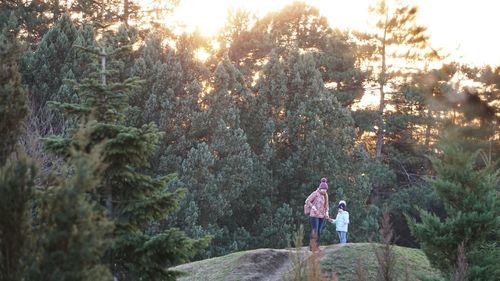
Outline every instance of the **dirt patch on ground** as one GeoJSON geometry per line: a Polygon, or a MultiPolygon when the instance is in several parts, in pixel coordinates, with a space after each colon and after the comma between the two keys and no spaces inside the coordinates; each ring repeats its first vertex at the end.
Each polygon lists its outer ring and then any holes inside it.
{"type": "Polygon", "coordinates": [[[270,281],[279,280],[282,276],[282,272],[288,268],[291,268],[290,251],[286,250],[270,249],[260,249],[238,258],[237,265],[232,275],[234,279],[230,278],[226,280],[261,281],[270,281]]]}

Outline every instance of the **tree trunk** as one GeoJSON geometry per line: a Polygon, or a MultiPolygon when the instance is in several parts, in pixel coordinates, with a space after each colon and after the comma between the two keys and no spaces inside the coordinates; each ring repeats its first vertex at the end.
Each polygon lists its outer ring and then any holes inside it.
{"type": "Polygon", "coordinates": [[[104,47],[102,47],[100,56],[101,58],[101,81],[103,85],[106,85],[106,76],[105,72],[106,70],[106,57],[107,55],[104,47]]]}
{"type": "Polygon", "coordinates": [[[122,19],[123,23],[127,26],[128,26],[129,12],[129,0],[124,0],[123,5],[123,10],[124,8],[122,19]]]}
{"type": "Polygon", "coordinates": [[[429,147],[431,131],[432,114],[432,110],[430,109],[428,109],[428,112],[427,117],[428,117],[426,129],[425,138],[425,146],[428,147],[429,147]]]}
{"type": "MultiPolygon", "coordinates": [[[[111,218],[112,216],[113,218],[113,202],[112,189],[110,185],[107,185],[104,190],[105,194],[105,203],[106,209],[108,209],[111,218]]],[[[102,85],[106,85],[106,58],[107,56],[106,51],[104,47],[102,47],[100,55],[101,59],[101,81],[102,85]]]]}
{"type": "Polygon", "coordinates": [[[376,150],[376,158],[380,158],[382,150],[384,133],[383,129],[384,125],[384,120],[383,118],[385,106],[385,95],[384,88],[386,81],[386,45],[387,25],[388,17],[386,14],[386,20],[385,27],[382,40],[382,54],[381,52],[382,60],[382,66],[379,81],[380,98],[379,107],[379,115],[377,135],[376,150]]]}

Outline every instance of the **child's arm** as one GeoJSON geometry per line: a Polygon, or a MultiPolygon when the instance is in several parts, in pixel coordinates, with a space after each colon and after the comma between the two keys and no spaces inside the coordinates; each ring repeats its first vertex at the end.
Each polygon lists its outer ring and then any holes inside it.
{"type": "Polygon", "coordinates": [[[344,224],[345,222],[345,224],[349,224],[349,213],[348,212],[344,212],[346,213],[345,218],[344,224]]]}
{"type": "Polygon", "coordinates": [[[338,213],[335,219],[331,219],[330,222],[333,224],[335,224],[338,219],[340,219],[338,213]]]}

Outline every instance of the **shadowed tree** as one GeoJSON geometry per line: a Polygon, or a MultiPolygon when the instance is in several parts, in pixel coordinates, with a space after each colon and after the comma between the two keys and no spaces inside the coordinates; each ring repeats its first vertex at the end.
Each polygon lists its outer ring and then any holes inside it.
{"type": "Polygon", "coordinates": [[[378,108],[377,137],[375,154],[377,158],[381,158],[385,131],[388,129],[385,120],[386,108],[386,104],[398,95],[399,83],[405,80],[405,75],[416,72],[418,66],[414,63],[420,62],[425,58],[436,57],[436,52],[428,47],[428,36],[425,34],[426,28],[416,23],[416,17],[418,10],[416,6],[405,5],[399,1],[389,1],[381,0],[375,6],[371,8],[371,12],[377,17],[377,21],[375,25],[377,29],[376,33],[371,37],[375,50],[370,59],[376,61],[378,69],[375,73],[380,99],[378,108]]]}
{"type": "Polygon", "coordinates": [[[35,189],[35,185],[34,181],[36,174],[36,167],[32,164],[24,160],[20,160],[16,162],[8,163],[4,166],[0,167],[0,211],[2,215],[0,217],[0,280],[24,280],[26,271],[29,267],[33,257],[34,241],[33,237],[36,233],[32,231],[32,226],[33,222],[31,212],[35,189]]]}
{"type": "Polygon", "coordinates": [[[257,74],[261,75],[262,67],[273,54],[285,59],[296,49],[313,54],[317,68],[321,73],[326,88],[330,93],[335,95],[340,103],[345,106],[351,106],[354,101],[361,98],[366,74],[357,67],[356,60],[355,45],[348,43],[349,38],[347,34],[331,28],[326,18],[320,15],[320,11],[316,8],[300,2],[285,6],[282,10],[270,13],[259,19],[254,19],[248,12],[238,11],[231,16],[220,36],[222,48],[219,53],[214,59],[219,58],[227,53],[230,59],[245,76],[249,83],[253,82],[257,74]]]}
{"type": "Polygon", "coordinates": [[[27,50],[23,55],[20,62],[23,80],[28,86],[32,108],[32,113],[36,118],[43,119],[44,128],[40,128],[44,136],[49,133],[60,133],[64,127],[65,119],[59,114],[52,112],[47,106],[47,101],[70,102],[78,102],[78,96],[72,88],[64,86],[63,79],[80,79],[87,76],[93,69],[87,65],[92,61],[89,54],[79,52],[76,46],[89,47],[95,45],[93,29],[89,26],[83,26],[79,28],[72,22],[70,16],[66,14],[43,36],[35,51],[27,50]]]}
{"type": "MultiPolygon", "coordinates": [[[[54,183],[43,191],[38,202],[39,206],[38,225],[34,231],[37,235],[37,250],[33,253],[36,257],[34,265],[29,270],[29,279],[37,280],[110,280],[112,277],[108,268],[101,262],[105,251],[110,245],[110,235],[112,231],[112,222],[105,216],[105,210],[97,205],[90,195],[94,193],[99,181],[97,177],[101,164],[98,153],[90,151],[79,151],[73,150],[67,160],[71,168],[56,179],[54,183]]],[[[80,133],[78,138],[81,146],[85,147],[84,142],[89,141],[88,137],[80,133]]]]}
{"type": "Polygon", "coordinates": [[[29,256],[31,248],[31,228],[32,220],[30,214],[31,206],[34,194],[34,180],[36,172],[35,166],[25,160],[16,161],[18,157],[13,157],[18,139],[24,128],[23,121],[28,112],[26,92],[21,85],[21,79],[16,62],[19,56],[19,47],[16,37],[18,31],[16,17],[13,12],[5,24],[0,24],[0,131],[2,136],[0,140],[0,274],[0,280],[23,280],[25,276],[25,271],[29,264],[29,256]]]}
{"type": "Polygon", "coordinates": [[[457,142],[459,135],[451,134],[440,145],[443,155],[438,158],[432,158],[433,167],[436,172],[436,177],[428,179],[445,206],[446,216],[443,220],[434,214],[425,210],[420,211],[421,222],[417,223],[414,219],[409,219],[410,227],[413,234],[421,243],[421,247],[430,260],[431,264],[446,273],[451,275],[457,262],[459,244],[463,243],[467,262],[469,267],[468,280],[495,280],[499,272],[497,261],[500,254],[498,243],[500,236],[500,230],[498,218],[500,213],[498,193],[499,171],[495,169],[495,164],[486,154],[478,152],[472,153],[464,150],[457,142]],[[482,163],[476,164],[479,156],[482,156],[482,163]]]}
{"type": "Polygon", "coordinates": [[[23,128],[22,123],[28,111],[26,93],[21,84],[21,79],[16,60],[19,56],[20,51],[16,36],[18,30],[16,18],[12,12],[7,25],[3,26],[0,32],[0,60],[1,64],[0,73],[0,131],[2,135],[0,142],[0,167],[4,165],[9,155],[14,149],[23,128]]]}
{"type": "Polygon", "coordinates": [[[231,210],[237,207],[239,199],[252,181],[253,167],[251,150],[247,142],[246,136],[240,125],[240,112],[237,106],[238,101],[246,94],[246,90],[241,83],[241,75],[228,60],[224,60],[218,66],[214,75],[214,90],[205,98],[204,103],[206,110],[196,113],[193,118],[190,134],[198,138],[198,145],[190,151],[182,166],[181,173],[181,178],[189,188],[193,188],[193,196],[202,210],[211,210],[200,215],[199,219],[202,226],[206,226],[210,223],[215,223],[231,214],[231,210]],[[202,177],[192,165],[207,165],[203,170],[207,170],[208,174],[202,177]]]}
{"type": "Polygon", "coordinates": [[[203,248],[205,240],[194,240],[186,237],[184,233],[176,229],[154,231],[150,229],[150,224],[164,219],[177,205],[184,192],[180,189],[173,192],[167,192],[166,187],[171,178],[166,176],[157,177],[148,175],[142,171],[147,169],[149,159],[156,149],[162,135],[154,124],[150,123],[137,128],[124,125],[124,111],[128,106],[128,93],[141,83],[137,78],[130,78],[123,82],[111,80],[106,65],[114,53],[126,50],[127,45],[118,50],[110,50],[104,47],[87,50],[100,57],[101,69],[98,80],[86,79],[79,82],[70,82],[79,94],[81,103],[77,104],[51,103],[56,107],[64,110],[66,114],[79,117],[89,131],[90,143],[83,148],[76,142],[75,135],[71,134],[67,137],[54,137],[46,139],[47,149],[59,155],[67,157],[72,148],[88,151],[96,145],[104,142],[101,155],[105,168],[102,172],[101,179],[93,195],[106,209],[115,227],[112,236],[111,247],[106,251],[105,260],[113,275],[120,280],[146,278],[153,280],[174,280],[180,273],[168,269],[174,265],[186,261],[199,250],[203,248]],[[96,122],[87,122],[94,118],[96,122]]]}

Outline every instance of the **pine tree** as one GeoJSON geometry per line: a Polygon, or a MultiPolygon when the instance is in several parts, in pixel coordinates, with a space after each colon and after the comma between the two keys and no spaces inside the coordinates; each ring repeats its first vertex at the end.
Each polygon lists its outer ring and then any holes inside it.
{"type": "Polygon", "coordinates": [[[484,154],[467,152],[459,146],[455,140],[457,136],[452,136],[441,143],[442,157],[432,159],[433,166],[436,172],[436,177],[428,179],[445,206],[446,216],[443,221],[434,214],[426,211],[420,211],[422,222],[418,223],[414,220],[408,220],[413,234],[421,243],[421,247],[433,265],[444,272],[450,274],[452,273],[457,260],[457,250],[462,242],[463,243],[469,268],[468,280],[494,280],[499,273],[497,262],[499,256],[498,243],[500,236],[500,230],[498,218],[500,213],[498,193],[499,171],[495,170],[494,163],[484,154]],[[479,154],[483,156],[484,163],[477,166],[479,154]]]}
{"type": "Polygon", "coordinates": [[[336,179],[332,188],[336,189],[335,186],[346,186],[349,167],[343,163],[350,163],[354,132],[354,125],[350,112],[339,104],[335,97],[329,94],[324,87],[320,72],[316,70],[314,58],[311,54],[301,55],[296,51],[285,63],[284,67],[287,79],[286,86],[286,93],[282,95],[281,108],[273,109],[276,130],[273,134],[272,148],[276,154],[271,164],[274,174],[280,174],[280,181],[278,189],[280,194],[279,200],[284,200],[293,204],[297,204],[303,200],[304,193],[309,191],[311,187],[321,175],[336,179]],[[297,188],[287,188],[293,185],[297,188]]]}
{"type": "Polygon", "coordinates": [[[181,177],[187,185],[192,187],[195,193],[194,198],[199,198],[198,205],[203,210],[212,210],[200,215],[200,224],[206,226],[210,223],[214,223],[231,212],[232,208],[238,206],[237,200],[248,187],[251,182],[253,165],[251,150],[246,140],[246,136],[240,125],[239,111],[237,105],[237,100],[245,94],[245,88],[240,83],[241,75],[227,59],[219,64],[214,75],[215,79],[214,90],[206,99],[206,110],[194,115],[192,123],[191,134],[199,138],[199,145],[190,151],[182,166],[181,177]],[[207,177],[201,175],[193,167],[201,165],[210,164],[208,170],[212,170],[207,177]]]}
{"type": "Polygon", "coordinates": [[[16,61],[19,55],[19,48],[16,37],[17,31],[17,21],[12,13],[7,26],[3,27],[0,34],[0,128],[2,135],[0,142],[0,167],[4,165],[8,157],[13,150],[19,136],[22,132],[23,126],[20,125],[27,113],[27,100],[25,92],[21,84],[21,78],[18,70],[16,61]]]}
{"type": "MultiPolygon", "coordinates": [[[[238,227],[243,224],[250,224],[251,217],[244,215],[251,210],[253,205],[259,203],[255,201],[242,204],[242,198],[255,198],[248,195],[257,187],[252,184],[255,180],[254,171],[255,164],[253,154],[247,142],[245,133],[241,127],[238,104],[247,95],[247,90],[243,83],[241,73],[226,59],[217,66],[214,75],[213,90],[204,97],[201,111],[192,113],[192,120],[189,134],[197,143],[195,147],[191,148],[183,162],[180,171],[180,179],[190,190],[188,200],[193,200],[195,204],[189,208],[200,210],[197,214],[198,225],[202,227],[202,230],[215,236],[214,242],[208,251],[209,255],[219,255],[248,246],[250,237],[248,230],[238,227]],[[235,233],[246,233],[237,244],[233,243],[235,233]],[[241,217],[241,221],[236,222],[229,217],[230,213],[241,217]]],[[[199,230],[194,225],[190,231],[195,232],[199,230]]],[[[184,213],[180,216],[187,218],[192,215],[184,213]]]]}
{"type": "Polygon", "coordinates": [[[391,86],[394,92],[397,92],[398,86],[395,79],[404,77],[404,75],[412,72],[412,66],[402,67],[395,68],[396,63],[409,65],[416,62],[421,61],[425,58],[429,59],[437,55],[435,51],[429,48],[428,43],[428,36],[425,34],[426,28],[416,24],[417,7],[402,4],[402,2],[381,0],[371,10],[378,18],[376,23],[377,33],[375,36],[375,51],[372,55],[380,65],[380,69],[376,74],[380,100],[378,111],[377,136],[376,149],[375,153],[377,158],[381,157],[385,132],[387,129],[385,118],[386,110],[386,105],[392,96],[392,92],[387,93],[387,87],[391,86]]]}
{"type": "MultiPolygon", "coordinates": [[[[259,164],[266,168],[259,168],[261,194],[267,199],[257,197],[260,203],[260,210],[264,217],[271,218],[275,210],[281,207],[283,201],[292,206],[299,206],[306,196],[317,183],[317,178],[326,177],[330,179],[331,195],[332,200],[343,198],[350,201],[353,206],[359,206],[360,221],[363,217],[364,203],[368,195],[374,167],[366,156],[357,153],[354,144],[354,123],[349,110],[341,105],[324,87],[321,72],[316,69],[316,62],[312,53],[301,54],[296,50],[288,55],[286,60],[280,59],[275,53],[264,67],[256,86],[258,92],[250,99],[252,106],[243,116],[253,116],[253,119],[245,120],[244,124],[253,148],[258,154],[259,164]]],[[[271,229],[266,229],[266,233],[277,233],[271,229]]],[[[306,223],[296,220],[295,224],[306,223]]],[[[267,226],[260,225],[261,229],[267,226]]]]}
{"type": "MultiPolygon", "coordinates": [[[[103,26],[107,26],[112,24],[118,22],[120,18],[120,0],[109,0],[105,1],[101,0],[91,1],[80,0],[76,0],[71,2],[70,12],[77,14],[80,14],[83,22],[90,23],[96,23],[103,26]]],[[[123,12],[128,13],[130,12],[130,6],[129,9],[123,12]]]]}
{"type": "Polygon", "coordinates": [[[85,47],[90,47],[95,45],[94,34],[90,26],[83,26],[79,28],[73,23],[69,15],[65,14],[61,18],[43,37],[37,46],[36,50],[32,51],[29,48],[23,55],[20,63],[24,81],[28,87],[31,97],[33,115],[40,119],[44,119],[45,128],[40,129],[45,134],[52,132],[61,132],[65,120],[59,115],[51,111],[47,108],[47,102],[52,101],[67,102],[75,100],[76,94],[72,89],[64,86],[63,80],[72,77],[76,79],[80,79],[84,77],[88,77],[90,59],[89,55],[78,51],[76,46],[85,47]],[[83,68],[82,65],[87,65],[87,68],[83,68]]]}
{"type": "Polygon", "coordinates": [[[138,124],[154,122],[158,125],[160,130],[167,132],[160,146],[159,152],[151,161],[156,173],[168,173],[177,172],[190,149],[197,144],[189,135],[193,115],[200,111],[198,101],[202,89],[201,82],[208,72],[201,62],[197,61],[194,56],[194,51],[198,46],[200,39],[193,35],[183,35],[176,39],[176,49],[161,45],[161,41],[157,34],[151,34],[146,41],[144,46],[139,50],[140,56],[136,60],[132,70],[133,74],[145,80],[144,86],[132,92],[130,102],[132,111],[145,113],[131,118],[131,123],[138,124]]]}
{"type": "MultiPolygon", "coordinates": [[[[70,153],[69,159],[70,169],[64,174],[57,178],[55,184],[46,188],[41,196],[38,207],[40,211],[38,221],[39,227],[34,230],[38,237],[35,264],[30,268],[29,275],[31,280],[111,280],[110,270],[102,263],[102,256],[110,243],[109,236],[112,230],[112,223],[106,216],[102,207],[97,206],[92,200],[89,195],[93,193],[99,182],[96,178],[100,163],[98,154],[94,152],[87,153],[75,150],[70,153]]],[[[86,141],[81,136],[79,141],[86,141]]]]}
{"type": "Polygon", "coordinates": [[[67,68],[69,54],[71,51],[73,43],[77,36],[77,29],[72,22],[67,14],[50,30],[45,34],[37,49],[32,55],[29,49],[24,57],[23,66],[24,81],[31,86],[31,91],[33,94],[33,102],[36,106],[43,107],[48,100],[54,100],[54,95],[62,84],[62,79],[61,74],[67,73],[61,73],[63,68],[67,68]]]}
{"type": "Polygon", "coordinates": [[[449,76],[445,78],[447,88],[442,91],[438,92],[430,99],[432,103],[437,104],[437,111],[445,112],[447,111],[452,113],[440,125],[446,128],[452,128],[458,132],[461,137],[457,139],[464,141],[460,144],[465,150],[472,151],[480,149],[491,155],[493,159],[497,159],[500,143],[495,141],[495,137],[499,132],[499,120],[496,116],[500,109],[495,100],[500,90],[499,84],[500,78],[500,67],[493,69],[488,66],[482,68],[472,67],[456,63],[448,66],[443,66],[444,70],[449,69],[449,76]],[[461,79],[468,79],[475,81],[474,86],[466,86],[461,83],[461,79]],[[458,82],[451,82],[452,79],[458,79],[458,82]]]}
{"type": "Polygon", "coordinates": [[[30,46],[32,46],[39,42],[39,41],[53,23],[50,18],[50,11],[55,10],[59,3],[52,3],[55,1],[30,1],[14,0],[12,1],[4,1],[0,2],[0,30],[4,28],[3,24],[8,24],[9,17],[13,14],[18,21],[19,27],[22,32],[18,35],[20,41],[25,42],[30,46]]]}
{"type": "Polygon", "coordinates": [[[64,109],[67,114],[78,116],[84,122],[94,118],[95,122],[87,124],[91,141],[86,147],[80,147],[74,135],[69,138],[50,138],[46,140],[47,149],[56,153],[67,157],[71,147],[86,151],[96,145],[105,141],[101,154],[103,162],[106,165],[94,196],[104,205],[115,226],[111,246],[106,253],[105,260],[114,276],[119,279],[135,279],[146,278],[152,280],[173,280],[179,273],[167,269],[172,266],[188,259],[201,247],[204,242],[190,239],[182,232],[175,229],[170,229],[159,232],[148,231],[150,223],[164,219],[177,205],[178,200],[182,197],[183,190],[178,190],[172,193],[164,191],[170,179],[166,177],[153,177],[142,172],[147,166],[149,157],[153,154],[159,142],[161,135],[155,125],[151,123],[138,128],[123,126],[124,110],[128,107],[127,94],[141,82],[134,78],[130,78],[123,82],[110,82],[106,65],[114,51],[102,48],[88,50],[99,55],[102,69],[99,75],[101,80],[85,79],[78,83],[72,83],[80,96],[81,104],[69,104],[53,103],[54,106],[64,109]]]}
{"type": "MultiPolygon", "coordinates": [[[[155,82],[157,68],[156,64],[163,61],[165,56],[160,38],[153,33],[144,40],[143,46],[138,51],[138,57],[135,61],[131,71],[132,75],[144,80],[144,86],[140,88],[131,90],[131,92],[129,101],[132,106],[136,106],[141,110],[145,110],[146,103],[152,90],[152,87],[155,82]]],[[[140,120],[140,124],[144,124],[144,120],[140,120]]]]}
{"type": "Polygon", "coordinates": [[[34,195],[34,180],[36,173],[36,169],[34,165],[24,160],[21,160],[16,162],[8,163],[4,166],[0,167],[0,212],[2,215],[0,217],[0,280],[24,280],[26,270],[29,266],[33,240],[32,237],[33,233],[31,227],[32,223],[31,214],[31,208],[34,195]]]}
{"type": "Polygon", "coordinates": [[[19,56],[19,46],[16,38],[18,30],[15,15],[11,13],[9,20],[0,26],[0,131],[2,135],[0,139],[0,273],[0,280],[22,280],[25,270],[28,266],[28,256],[30,247],[31,223],[30,210],[34,192],[34,179],[36,172],[35,166],[24,159],[15,161],[11,155],[16,149],[16,144],[23,128],[23,121],[28,111],[26,104],[26,93],[22,87],[16,61],[19,56]]]}

